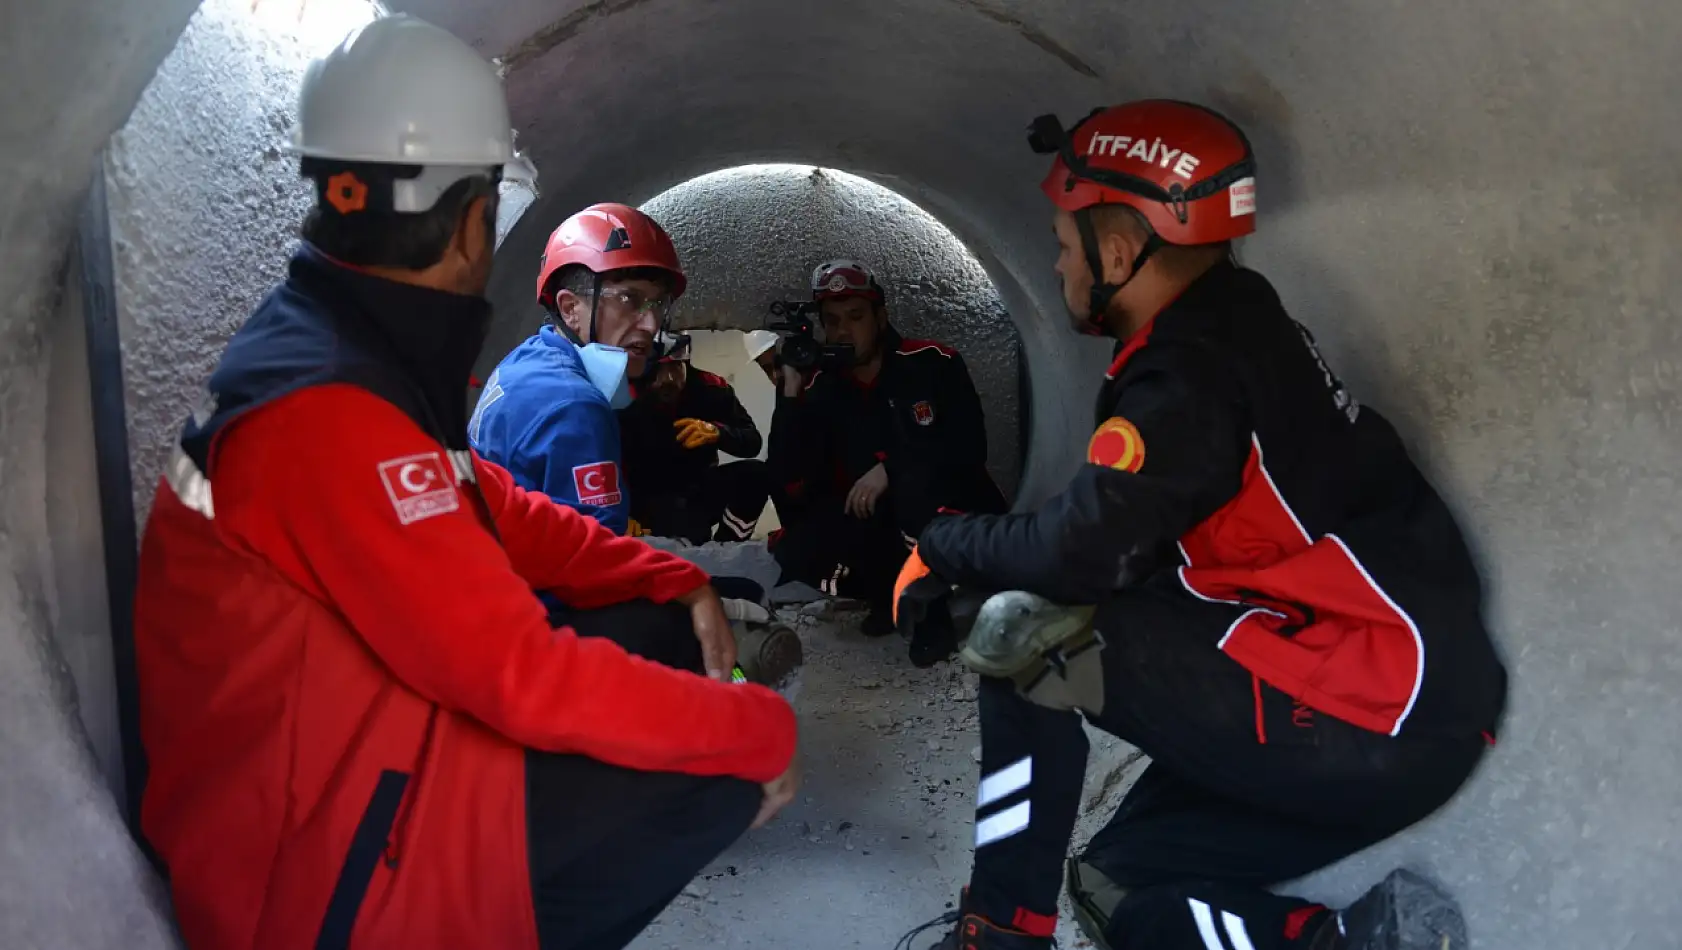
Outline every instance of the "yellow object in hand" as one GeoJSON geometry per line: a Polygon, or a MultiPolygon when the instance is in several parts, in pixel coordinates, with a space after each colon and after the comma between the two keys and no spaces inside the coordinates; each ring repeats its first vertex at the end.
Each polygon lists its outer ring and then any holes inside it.
{"type": "Polygon", "coordinates": [[[640,537],[649,535],[651,533],[645,528],[635,519],[628,519],[627,526],[626,536],[631,537],[640,537]]]}
{"type": "Polygon", "coordinates": [[[693,449],[716,443],[720,436],[718,427],[712,423],[693,418],[681,418],[673,423],[677,440],[685,449],[693,449]]]}

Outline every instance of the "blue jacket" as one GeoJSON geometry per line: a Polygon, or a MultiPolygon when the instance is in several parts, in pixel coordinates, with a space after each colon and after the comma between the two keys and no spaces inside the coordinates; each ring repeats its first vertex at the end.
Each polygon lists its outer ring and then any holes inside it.
{"type": "Polygon", "coordinates": [[[591,380],[578,347],[549,325],[510,352],[488,378],[467,428],[473,450],[508,470],[521,487],[543,493],[594,518],[617,533],[626,532],[629,506],[622,480],[621,445],[617,419],[608,399],[591,380]]]}

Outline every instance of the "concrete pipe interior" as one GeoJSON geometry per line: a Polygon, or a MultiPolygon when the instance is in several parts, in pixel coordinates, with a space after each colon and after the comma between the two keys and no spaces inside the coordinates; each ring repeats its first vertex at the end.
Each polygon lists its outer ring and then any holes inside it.
{"type": "MultiPolygon", "coordinates": [[[[1669,946],[1678,926],[1682,672],[1675,578],[1682,539],[1682,290],[1679,168],[1682,8],[1671,0],[1618,0],[1578,6],[1435,0],[1396,4],[932,0],[855,4],[776,0],[407,0],[390,6],[440,22],[503,61],[522,142],[543,168],[541,194],[506,225],[492,296],[509,321],[528,320],[531,267],[544,235],[563,215],[593,200],[642,202],[698,175],[751,162],[803,162],[861,175],[912,200],[957,234],[983,267],[1018,335],[1032,395],[1020,503],[1045,498],[1077,464],[1103,348],[1068,332],[1054,275],[1040,160],[1022,144],[1028,118],[1148,94],[1206,101],[1246,125],[1262,161],[1262,231],[1240,253],[1272,278],[1364,402],[1388,413],[1464,520],[1486,572],[1491,618],[1509,660],[1514,691],[1500,745],[1456,802],[1420,827],[1300,884],[1307,894],[1343,902],[1397,862],[1435,872],[1466,902],[1478,948],[1669,946]]],[[[291,121],[292,90],[327,1],[251,0],[68,0],[6,8],[0,140],[0,680],[0,945],[162,948],[173,940],[155,881],[121,826],[100,526],[73,223],[96,167],[108,183],[136,510],[143,518],[164,450],[227,335],[279,273],[305,194],[272,143],[291,121]]],[[[947,789],[945,819],[894,835],[895,785],[838,771],[814,778],[812,796],[852,796],[861,811],[810,830],[833,850],[797,860],[764,886],[781,904],[717,889],[647,945],[882,946],[956,889],[964,863],[968,789],[947,789]],[[889,842],[884,852],[844,851],[842,821],[889,842]]],[[[927,707],[882,653],[877,688],[840,697],[809,735],[881,715],[879,734],[963,700],[960,682],[927,707]]],[[[1129,760],[1124,746],[1095,747],[1091,807],[1100,812],[1129,760]]],[[[755,852],[773,864],[805,842],[797,821],[755,852]]],[[[967,758],[964,738],[926,754],[967,758]]]]}

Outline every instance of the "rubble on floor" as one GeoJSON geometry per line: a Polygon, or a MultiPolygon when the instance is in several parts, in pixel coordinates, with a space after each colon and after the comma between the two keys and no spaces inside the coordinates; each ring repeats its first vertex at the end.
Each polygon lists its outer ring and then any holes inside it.
{"type": "MultiPolygon", "coordinates": [[[[634,944],[631,950],[889,950],[905,931],[951,908],[968,875],[973,841],[973,805],[978,773],[977,676],[953,662],[921,671],[908,664],[900,637],[864,638],[857,630],[865,615],[862,603],[821,600],[777,607],[777,618],[798,631],[805,646],[803,685],[794,702],[801,719],[801,760],[805,780],[800,797],[766,828],[748,834],[701,874],[634,944]]],[[[1120,767],[1091,770],[1079,841],[1108,815],[1141,766],[1125,745],[1091,730],[1095,763],[1121,763],[1120,767]]],[[[1085,948],[1065,907],[1059,936],[1062,948],[1085,948]]],[[[933,930],[915,949],[939,940],[933,930]]]]}

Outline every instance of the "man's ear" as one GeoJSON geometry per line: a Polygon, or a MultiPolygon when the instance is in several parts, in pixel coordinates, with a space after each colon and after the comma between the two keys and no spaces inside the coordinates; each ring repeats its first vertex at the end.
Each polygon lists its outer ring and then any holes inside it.
{"type": "Polygon", "coordinates": [[[488,196],[482,196],[470,202],[462,211],[451,244],[451,250],[465,261],[472,262],[489,249],[494,251],[494,233],[489,230],[494,225],[488,220],[487,211],[488,196]]]}
{"type": "Polygon", "coordinates": [[[1121,285],[1132,276],[1132,266],[1143,247],[1144,239],[1134,228],[1111,228],[1097,235],[1101,262],[1104,268],[1103,282],[1113,285],[1121,285]]]}
{"type": "Polygon", "coordinates": [[[584,299],[569,290],[561,289],[556,292],[555,299],[558,319],[582,339],[587,328],[583,325],[588,315],[584,311],[584,299]]]}

